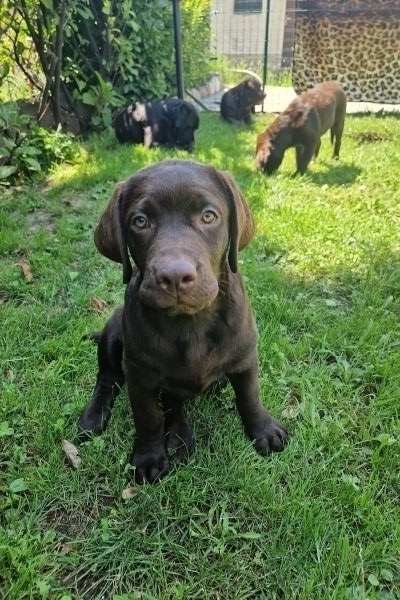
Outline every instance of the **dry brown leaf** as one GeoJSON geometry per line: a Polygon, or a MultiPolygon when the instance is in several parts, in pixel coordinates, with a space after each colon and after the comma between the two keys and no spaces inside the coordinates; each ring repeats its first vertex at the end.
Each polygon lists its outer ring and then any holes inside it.
{"type": "Polygon", "coordinates": [[[63,439],[61,442],[62,447],[66,456],[72,465],[75,469],[78,468],[81,462],[81,458],[80,458],[78,449],[70,442],[67,440],[63,439]]]}
{"type": "Polygon", "coordinates": [[[96,297],[92,297],[94,298],[91,298],[90,305],[92,309],[101,312],[107,309],[108,305],[106,301],[102,299],[96,297]]]}
{"type": "Polygon", "coordinates": [[[33,274],[32,274],[30,265],[27,262],[23,261],[19,261],[15,263],[15,265],[21,268],[24,277],[27,282],[31,282],[33,278],[33,274]]]}
{"type": "Polygon", "coordinates": [[[129,499],[135,496],[138,492],[138,487],[127,487],[122,491],[121,496],[124,500],[129,499]]]}

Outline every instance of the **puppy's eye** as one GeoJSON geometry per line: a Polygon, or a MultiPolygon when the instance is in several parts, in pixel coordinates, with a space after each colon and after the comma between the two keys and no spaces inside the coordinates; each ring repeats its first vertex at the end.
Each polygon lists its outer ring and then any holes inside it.
{"type": "Polygon", "coordinates": [[[143,215],[138,215],[133,217],[131,222],[134,227],[138,229],[144,229],[149,226],[149,223],[147,218],[143,215]]]}
{"type": "Polygon", "coordinates": [[[203,223],[207,224],[211,224],[216,221],[218,217],[217,213],[212,210],[205,210],[202,215],[201,219],[203,223]]]}

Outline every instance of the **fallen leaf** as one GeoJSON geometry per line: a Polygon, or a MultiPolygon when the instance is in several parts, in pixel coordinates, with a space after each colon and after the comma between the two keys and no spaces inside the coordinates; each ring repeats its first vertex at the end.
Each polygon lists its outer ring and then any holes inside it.
{"type": "Polygon", "coordinates": [[[81,462],[81,458],[80,458],[78,449],[70,442],[67,440],[63,439],[61,443],[63,449],[66,456],[71,463],[72,465],[75,469],[79,466],[81,462]]]}
{"type": "Polygon", "coordinates": [[[91,298],[90,305],[92,309],[101,312],[108,308],[108,303],[104,300],[96,297],[92,297],[94,298],[91,298]]]}
{"type": "Polygon", "coordinates": [[[33,278],[30,265],[24,261],[18,261],[15,265],[21,268],[24,277],[27,282],[31,282],[33,278]]]}
{"type": "Polygon", "coordinates": [[[121,496],[124,500],[129,499],[133,497],[137,494],[138,490],[138,487],[130,487],[126,488],[122,491],[121,496]]]}

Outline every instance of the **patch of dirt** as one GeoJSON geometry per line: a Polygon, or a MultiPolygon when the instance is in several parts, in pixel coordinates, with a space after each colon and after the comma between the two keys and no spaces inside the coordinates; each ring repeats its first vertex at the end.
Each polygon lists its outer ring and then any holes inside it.
{"type": "MultiPolygon", "coordinates": [[[[38,122],[41,126],[50,129],[55,129],[56,127],[50,107],[47,107],[39,122],[38,118],[39,116],[39,102],[33,102],[21,100],[17,102],[21,113],[28,115],[38,122]]],[[[62,106],[61,111],[61,122],[62,130],[73,134],[77,136],[81,134],[81,127],[79,121],[76,116],[62,106]]]]}
{"type": "Polygon", "coordinates": [[[103,516],[108,513],[115,502],[115,498],[110,495],[102,495],[97,497],[96,505],[88,504],[73,511],[63,507],[58,507],[51,510],[47,513],[46,517],[41,526],[42,530],[54,529],[69,539],[73,539],[81,534],[81,532],[97,522],[103,516]]]}
{"type": "Polygon", "coordinates": [[[56,226],[53,215],[45,209],[37,209],[30,213],[26,216],[28,231],[31,234],[35,234],[40,230],[44,230],[50,234],[56,234],[56,226]]]}
{"type": "Polygon", "coordinates": [[[366,131],[365,132],[350,133],[349,136],[357,141],[361,143],[367,142],[384,141],[389,141],[393,140],[393,135],[389,133],[381,132],[366,131]]]}

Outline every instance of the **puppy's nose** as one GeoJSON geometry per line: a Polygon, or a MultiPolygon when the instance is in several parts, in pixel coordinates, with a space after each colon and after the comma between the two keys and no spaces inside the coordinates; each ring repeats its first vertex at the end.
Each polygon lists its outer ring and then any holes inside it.
{"type": "Polygon", "coordinates": [[[186,260],[180,259],[163,266],[157,270],[156,277],[155,277],[157,284],[163,291],[171,293],[182,292],[188,291],[193,285],[197,277],[196,269],[194,265],[186,260]]]}

